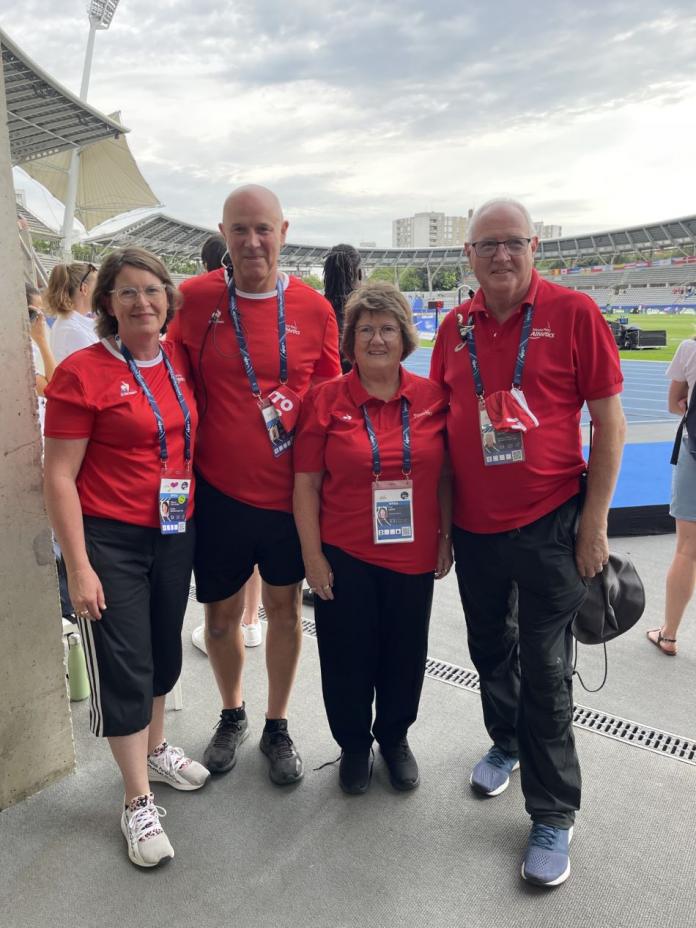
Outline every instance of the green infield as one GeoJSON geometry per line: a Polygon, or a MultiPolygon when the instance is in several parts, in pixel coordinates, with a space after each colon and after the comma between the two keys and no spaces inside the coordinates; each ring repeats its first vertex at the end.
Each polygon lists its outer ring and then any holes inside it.
{"type": "Polygon", "coordinates": [[[679,344],[686,339],[696,337],[696,315],[650,314],[627,314],[616,313],[605,316],[606,320],[615,320],[619,318],[628,318],[628,323],[646,331],[657,330],[665,330],[667,334],[667,347],[653,348],[648,348],[641,350],[620,350],[621,359],[665,361],[671,360],[679,344]]]}
{"type": "MultiPolygon", "coordinates": [[[[696,315],[650,314],[628,314],[628,325],[634,325],[643,330],[665,330],[667,334],[667,347],[649,348],[638,350],[620,350],[621,359],[652,361],[670,361],[680,343],[685,340],[696,336],[696,315]]],[[[420,347],[432,348],[433,339],[420,337],[420,347]]],[[[615,313],[604,316],[609,321],[625,318],[627,314],[615,313]]]]}

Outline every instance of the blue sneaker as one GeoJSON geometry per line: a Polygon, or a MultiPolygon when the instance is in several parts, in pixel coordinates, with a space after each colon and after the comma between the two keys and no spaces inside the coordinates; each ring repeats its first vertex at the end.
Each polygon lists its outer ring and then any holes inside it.
{"type": "Polygon", "coordinates": [[[510,781],[509,776],[511,772],[519,768],[519,760],[517,756],[511,755],[494,745],[475,766],[471,774],[469,782],[474,789],[483,795],[491,797],[501,794],[508,786],[510,781]]]}
{"type": "Polygon", "coordinates": [[[537,885],[550,887],[559,885],[567,879],[570,873],[569,845],[572,838],[573,828],[564,829],[539,823],[533,823],[524,860],[521,869],[521,875],[527,881],[537,885]]]}

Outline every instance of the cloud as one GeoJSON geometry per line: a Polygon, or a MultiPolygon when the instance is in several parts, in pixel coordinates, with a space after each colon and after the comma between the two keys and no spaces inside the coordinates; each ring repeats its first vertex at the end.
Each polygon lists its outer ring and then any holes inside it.
{"type": "MultiPolygon", "coordinates": [[[[687,155],[696,140],[688,112],[696,87],[696,18],[691,1],[657,6],[647,0],[578,4],[562,0],[523,5],[504,0],[493,7],[439,0],[427,7],[421,2],[293,2],[242,0],[232,6],[206,0],[164,0],[155,5],[136,0],[122,0],[109,31],[98,33],[89,101],[105,111],[119,108],[132,131],[128,140],[143,171],[170,214],[204,225],[216,224],[224,195],[235,185],[255,180],[277,189],[292,220],[291,233],[322,244],[350,236],[390,244],[392,218],[431,208],[458,215],[497,192],[522,195],[537,218],[571,227],[616,226],[696,211],[696,202],[684,203],[687,155]]],[[[35,0],[19,5],[0,0],[0,24],[32,58],[70,87],[78,87],[87,29],[86,19],[71,0],[57,0],[49,12],[35,0]]]]}

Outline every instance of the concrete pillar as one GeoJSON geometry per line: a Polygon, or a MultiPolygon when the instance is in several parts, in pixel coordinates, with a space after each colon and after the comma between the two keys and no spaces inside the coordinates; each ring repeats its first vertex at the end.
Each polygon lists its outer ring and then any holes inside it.
{"type": "Polygon", "coordinates": [[[8,807],[72,771],[75,761],[71,722],[63,662],[60,608],[51,537],[44,509],[41,482],[41,454],[22,267],[10,157],[4,79],[0,67],[0,369],[1,375],[0,429],[2,448],[0,455],[0,809],[8,807]]]}

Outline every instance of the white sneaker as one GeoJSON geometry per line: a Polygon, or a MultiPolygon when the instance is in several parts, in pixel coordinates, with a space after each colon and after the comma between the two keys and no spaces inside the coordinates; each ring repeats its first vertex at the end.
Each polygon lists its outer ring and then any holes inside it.
{"type": "Polygon", "coordinates": [[[261,622],[257,620],[255,623],[251,624],[242,623],[242,628],[245,647],[249,648],[256,647],[262,644],[263,635],[261,622]]]}
{"type": "Polygon", "coordinates": [[[166,811],[154,804],[154,797],[151,793],[136,797],[124,808],[121,818],[121,830],[127,842],[129,858],[133,864],[144,868],[156,867],[174,857],[174,851],[160,823],[160,817],[166,816],[166,811]]]}
{"type": "Polygon", "coordinates": [[[150,782],[163,782],[179,790],[189,791],[198,789],[205,785],[210,776],[209,770],[201,764],[185,756],[182,748],[171,746],[165,740],[162,750],[157,749],[147,757],[148,775],[150,782]]]}
{"type": "Polygon", "coordinates": [[[191,638],[193,645],[207,655],[207,649],[205,641],[205,626],[202,624],[194,629],[192,633],[191,638]]]}

